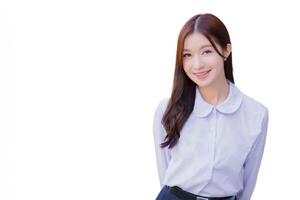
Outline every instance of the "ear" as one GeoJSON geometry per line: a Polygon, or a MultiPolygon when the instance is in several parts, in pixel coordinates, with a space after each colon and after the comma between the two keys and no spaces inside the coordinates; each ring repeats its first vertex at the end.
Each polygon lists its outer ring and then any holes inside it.
{"type": "Polygon", "coordinates": [[[224,50],[224,56],[227,58],[230,54],[232,49],[232,45],[229,43],[227,43],[227,45],[225,49],[224,50]]]}

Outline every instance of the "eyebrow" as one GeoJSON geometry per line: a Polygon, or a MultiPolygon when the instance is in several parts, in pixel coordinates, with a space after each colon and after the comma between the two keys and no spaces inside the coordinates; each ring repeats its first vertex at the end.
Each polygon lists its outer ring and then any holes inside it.
{"type": "MultiPolygon", "coordinates": [[[[210,44],[206,44],[208,45],[204,45],[199,48],[199,50],[200,50],[206,47],[212,47],[212,45],[210,44]]],[[[191,50],[185,49],[182,50],[185,51],[189,51],[191,50]]]]}

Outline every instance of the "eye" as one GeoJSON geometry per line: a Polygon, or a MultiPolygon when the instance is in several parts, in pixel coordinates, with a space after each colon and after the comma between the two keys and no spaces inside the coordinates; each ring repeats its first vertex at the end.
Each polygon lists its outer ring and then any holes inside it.
{"type": "Polygon", "coordinates": [[[183,54],[184,59],[186,57],[190,57],[192,55],[190,53],[187,53],[183,54]]]}
{"type": "Polygon", "coordinates": [[[206,50],[201,54],[209,54],[213,52],[210,50],[206,50]]]}

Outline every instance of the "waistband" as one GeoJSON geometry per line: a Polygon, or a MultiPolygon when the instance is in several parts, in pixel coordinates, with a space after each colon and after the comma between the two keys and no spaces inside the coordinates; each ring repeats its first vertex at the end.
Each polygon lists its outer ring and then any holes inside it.
{"type": "Polygon", "coordinates": [[[177,186],[173,186],[171,187],[166,185],[166,186],[170,191],[173,194],[177,197],[182,200],[236,200],[236,196],[217,197],[206,197],[198,195],[193,194],[189,192],[185,191],[179,187],[177,186]]]}

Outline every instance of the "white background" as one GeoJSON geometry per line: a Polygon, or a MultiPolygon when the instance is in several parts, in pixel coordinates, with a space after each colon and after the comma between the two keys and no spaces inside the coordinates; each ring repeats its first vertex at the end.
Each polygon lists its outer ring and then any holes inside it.
{"type": "Polygon", "coordinates": [[[109,199],[154,200],[160,189],[155,159],[152,129],[152,122],[155,108],[160,100],[170,95],[175,64],[176,43],[180,29],[189,18],[198,13],[213,13],[223,21],[229,30],[233,47],[233,62],[235,83],[242,91],[265,105],[269,108],[269,123],[267,143],[253,198],[254,200],[269,199],[297,199],[299,191],[300,166],[298,152],[300,151],[299,136],[299,67],[299,7],[295,1],[198,1],[120,1],[69,1],[65,0],[37,1],[0,1],[0,199],[11,200],[109,199]]]}

